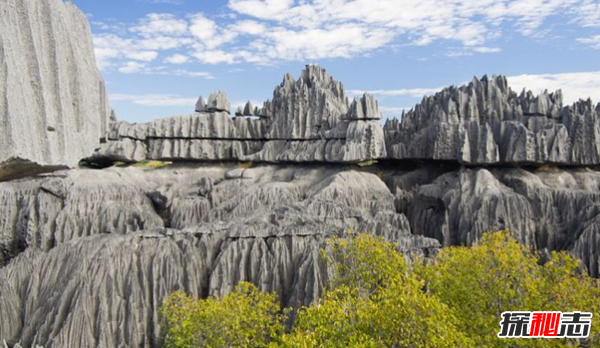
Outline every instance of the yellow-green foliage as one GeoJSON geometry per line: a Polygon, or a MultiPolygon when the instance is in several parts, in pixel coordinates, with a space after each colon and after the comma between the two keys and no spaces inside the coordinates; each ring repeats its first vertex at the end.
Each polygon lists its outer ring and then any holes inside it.
{"type": "Polygon", "coordinates": [[[151,169],[155,169],[168,166],[172,164],[171,162],[155,161],[140,161],[142,162],[137,162],[131,165],[131,166],[136,168],[151,169]]]}
{"type": "Polygon", "coordinates": [[[363,167],[369,167],[377,164],[379,162],[375,160],[367,160],[369,161],[365,161],[356,163],[356,165],[362,168],[363,167]]]}
{"type": "MultiPolygon", "coordinates": [[[[600,314],[600,291],[598,282],[579,269],[580,262],[565,253],[552,253],[552,260],[543,266],[539,266],[537,256],[514,240],[508,231],[501,232],[485,234],[478,247],[455,247],[442,250],[435,264],[417,268],[417,272],[426,282],[428,290],[451,308],[453,313],[459,318],[460,329],[476,342],[476,347],[566,347],[573,343],[563,339],[499,339],[495,336],[499,330],[499,319],[502,311],[592,311],[596,319],[600,314]]],[[[598,325],[592,325],[593,341],[591,347],[599,347],[598,325]]]]}
{"type": "Polygon", "coordinates": [[[234,292],[221,299],[211,297],[203,300],[190,297],[178,292],[171,295],[162,306],[161,313],[166,321],[165,342],[165,348],[232,347],[266,347],[283,333],[283,322],[280,313],[280,306],[274,294],[261,293],[254,285],[243,282],[236,287],[234,292]]]}
{"type": "Polygon", "coordinates": [[[581,272],[578,261],[564,253],[553,253],[551,261],[540,267],[536,255],[516,242],[507,231],[485,234],[478,247],[456,247],[443,249],[435,262],[408,267],[403,256],[392,244],[364,235],[330,239],[323,255],[331,275],[322,298],[313,306],[299,309],[292,327],[284,333],[284,323],[288,317],[281,312],[274,295],[259,293],[254,286],[243,282],[232,294],[220,299],[197,300],[179,293],[172,294],[161,309],[166,321],[166,348],[200,347],[288,347],[301,348],[324,347],[404,347],[408,348],[483,347],[599,347],[599,327],[593,323],[591,337],[587,342],[568,341],[564,339],[497,339],[501,312],[513,310],[544,311],[592,311],[595,319],[600,316],[600,290],[598,281],[581,272]]]}
{"type": "Polygon", "coordinates": [[[252,167],[253,165],[253,163],[251,162],[242,162],[238,164],[238,168],[243,169],[248,169],[252,167]]]}
{"type": "Polygon", "coordinates": [[[290,334],[283,337],[283,346],[292,347],[427,347],[466,347],[469,341],[456,327],[456,319],[450,312],[448,308],[435,297],[426,294],[421,290],[423,285],[407,267],[403,256],[390,244],[366,235],[361,235],[350,240],[335,238],[328,243],[327,261],[332,267],[332,276],[323,299],[315,306],[300,311],[293,330],[290,334]]]}

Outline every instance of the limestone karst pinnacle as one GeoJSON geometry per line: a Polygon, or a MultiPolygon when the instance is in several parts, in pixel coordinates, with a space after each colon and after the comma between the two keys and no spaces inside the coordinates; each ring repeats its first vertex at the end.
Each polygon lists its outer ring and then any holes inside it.
{"type": "Polygon", "coordinates": [[[104,82],[96,66],[91,32],[86,16],[72,4],[56,0],[2,0],[0,4],[1,21],[0,28],[0,137],[0,180],[66,167],[76,166],[80,159],[90,155],[98,146],[106,131],[111,111],[108,105],[104,82]],[[51,39],[46,35],[51,32],[51,39]]]}
{"type": "Polygon", "coordinates": [[[113,123],[108,134],[108,142],[93,156],[92,160],[139,161],[145,159],[187,161],[220,161],[227,160],[265,162],[338,162],[354,163],[386,157],[383,129],[379,122],[380,115],[377,102],[373,96],[366,95],[359,99],[357,105],[352,109],[342,85],[334,79],[320,66],[308,65],[296,81],[289,73],[274,91],[272,100],[264,103],[262,107],[253,107],[251,103],[246,104],[242,113],[259,118],[230,117],[229,112],[229,101],[223,92],[212,93],[207,104],[201,96],[196,106],[198,114],[169,118],[148,123],[131,125],[125,122],[113,123]],[[362,116],[358,117],[355,112],[360,112],[362,116]]]}
{"type": "Polygon", "coordinates": [[[258,116],[258,119],[240,117],[235,120],[228,116],[229,103],[222,91],[211,95],[213,107],[206,106],[200,97],[200,115],[180,116],[144,124],[129,125],[125,122],[113,124],[107,143],[93,157],[105,160],[136,161],[143,159],[188,161],[203,160],[228,160],[276,163],[289,162],[324,162],[355,163],[372,160],[444,160],[466,165],[546,165],[590,166],[600,164],[600,130],[595,125],[599,120],[600,103],[595,108],[590,100],[581,100],[569,106],[563,105],[561,92],[534,94],[528,90],[517,94],[511,90],[505,76],[474,78],[468,85],[448,88],[425,98],[399,120],[388,119],[382,127],[378,103],[374,96],[366,94],[349,102],[342,84],[334,79],[320,66],[308,65],[296,81],[289,73],[275,89],[272,99],[259,108],[248,102],[237,116],[258,116]],[[153,134],[149,140],[145,135],[152,129],[165,129],[159,134],[153,134]],[[199,127],[212,132],[199,134],[194,130],[199,127]]]}
{"type": "Polygon", "coordinates": [[[307,65],[297,79],[287,73],[269,101],[233,110],[225,91],[199,98],[193,113],[141,124],[118,122],[108,110],[102,79],[95,68],[87,20],[73,5],[56,0],[3,0],[0,4],[0,20],[11,27],[0,27],[0,97],[0,110],[10,109],[0,119],[0,212],[0,341],[12,348],[117,347],[161,347],[162,332],[159,309],[165,297],[176,290],[200,296],[228,294],[239,281],[251,281],[262,290],[276,293],[282,306],[300,307],[318,298],[329,275],[320,255],[326,238],[348,233],[373,234],[393,243],[409,258],[433,258],[442,246],[476,244],[484,232],[507,228],[522,243],[536,250],[564,250],[579,258],[591,276],[600,277],[600,188],[598,119],[600,108],[587,99],[565,107],[561,93],[512,92],[505,76],[475,78],[465,86],[448,88],[426,98],[401,118],[383,121],[374,95],[347,96],[344,86],[319,65],[307,65]],[[63,169],[98,148],[88,161],[106,169],[63,169]],[[40,42],[39,31],[45,31],[55,44],[29,52],[23,42],[40,42]],[[175,162],[159,169],[120,165],[147,160],[175,162]],[[15,83],[21,74],[28,76],[40,72],[36,88],[15,83]],[[23,19],[36,30],[17,30],[23,19]],[[66,25],[49,30],[48,25],[58,21],[66,25]],[[59,83],[60,96],[47,87],[59,83]],[[55,171],[35,177],[36,170],[55,171]],[[69,59],[77,52],[82,60],[69,59]]]}
{"type": "Polygon", "coordinates": [[[464,86],[448,88],[432,96],[425,97],[421,103],[403,116],[401,121],[388,121],[384,128],[389,159],[426,159],[454,161],[471,165],[520,164],[547,164],[581,166],[600,164],[600,154],[598,150],[600,135],[597,125],[599,115],[591,102],[581,100],[570,106],[563,106],[561,92],[550,93],[546,91],[537,96],[525,91],[518,95],[509,88],[506,78],[501,76],[483,77],[464,86]]]}

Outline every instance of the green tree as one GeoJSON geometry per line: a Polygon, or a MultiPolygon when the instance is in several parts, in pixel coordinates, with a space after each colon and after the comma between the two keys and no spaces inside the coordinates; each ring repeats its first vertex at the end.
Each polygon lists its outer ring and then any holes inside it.
{"type": "Polygon", "coordinates": [[[360,235],[350,239],[333,238],[329,241],[325,258],[331,270],[327,289],[322,299],[314,306],[301,310],[298,314],[294,328],[290,334],[283,337],[283,345],[289,347],[468,347],[470,342],[456,327],[457,321],[448,308],[434,296],[426,294],[421,290],[423,285],[408,268],[404,258],[393,245],[367,235],[360,235]]]}
{"type": "MultiPolygon", "coordinates": [[[[553,253],[550,261],[543,266],[539,266],[539,259],[536,254],[517,242],[507,230],[501,232],[485,234],[477,247],[455,247],[443,249],[438,256],[436,262],[417,268],[416,273],[425,280],[428,292],[438,297],[451,308],[453,313],[459,318],[459,328],[480,347],[560,347],[576,345],[580,343],[562,339],[500,339],[495,336],[499,330],[500,314],[505,311],[593,311],[595,318],[599,312],[600,296],[598,281],[581,272],[580,262],[565,253],[553,253]]],[[[592,325],[593,337],[585,345],[598,346],[598,325],[592,325]]]]}
{"type": "Polygon", "coordinates": [[[167,325],[165,331],[166,348],[213,347],[281,347],[302,348],[325,347],[395,347],[402,348],[489,347],[493,348],[540,347],[600,347],[600,327],[593,324],[590,339],[583,341],[563,339],[497,339],[501,312],[507,311],[592,311],[596,320],[600,314],[600,285],[597,279],[589,277],[578,260],[565,253],[552,253],[549,261],[540,266],[538,255],[516,242],[507,231],[484,234],[478,246],[444,248],[432,263],[416,263],[409,267],[401,253],[391,244],[367,235],[329,239],[323,255],[328,267],[329,278],[323,295],[315,305],[298,310],[292,327],[284,333],[284,323],[289,318],[280,309],[275,295],[261,293],[251,284],[241,283],[233,293],[221,299],[215,298],[200,300],[178,293],[171,295],[161,309],[167,325]]]}
{"type": "Polygon", "coordinates": [[[249,283],[243,282],[236,287],[234,292],[220,299],[213,297],[206,299],[197,299],[178,292],[170,295],[161,308],[161,313],[166,321],[165,338],[165,348],[232,347],[256,348],[265,347],[283,333],[283,322],[280,312],[280,306],[274,294],[261,293],[255,286],[249,283]]]}

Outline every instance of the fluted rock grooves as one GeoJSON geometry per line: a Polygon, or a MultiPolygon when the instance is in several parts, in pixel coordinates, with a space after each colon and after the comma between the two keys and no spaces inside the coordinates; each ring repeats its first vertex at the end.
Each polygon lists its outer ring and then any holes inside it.
{"type": "Polygon", "coordinates": [[[354,163],[387,157],[383,128],[379,122],[381,117],[377,102],[373,96],[366,94],[350,103],[340,82],[335,81],[322,67],[309,64],[296,81],[289,73],[274,91],[272,101],[268,101],[260,108],[254,107],[249,103],[232,118],[229,114],[229,102],[221,91],[210,96],[206,105],[201,96],[196,106],[197,114],[179,116],[143,124],[132,124],[121,122],[111,124],[107,143],[89,160],[95,162],[156,160],[195,161],[246,161],[280,163],[285,162],[317,162],[354,163]]]}
{"type": "Polygon", "coordinates": [[[546,164],[578,166],[600,165],[600,139],[599,118],[600,104],[595,107],[590,100],[581,100],[570,106],[563,106],[561,92],[551,93],[545,92],[537,96],[524,91],[519,95],[509,89],[506,78],[500,76],[486,77],[475,79],[466,86],[447,88],[433,96],[424,98],[422,103],[404,115],[401,121],[393,120],[386,122],[385,129],[388,157],[396,159],[428,159],[456,161],[466,165],[527,164],[546,164]]]}
{"type": "Polygon", "coordinates": [[[75,166],[81,158],[86,157],[98,147],[108,124],[110,112],[103,80],[96,66],[90,29],[86,16],[72,4],[56,0],[1,0],[0,5],[0,181],[30,173],[27,168],[12,163],[28,162],[37,165],[37,171],[52,171],[58,166],[75,166]]]}
{"type": "Polygon", "coordinates": [[[352,232],[374,234],[392,242],[409,257],[431,257],[443,246],[476,244],[485,231],[507,228],[523,243],[536,249],[565,250],[580,258],[592,276],[600,276],[600,152],[599,106],[589,100],[563,106],[561,93],[514,93],[503,76],[475,79],[466,86],[448,88],[424,100],[399,120],[389,120],[382,126],[377,100],[369,93],[350,101],[342,85],[319,66],[309,65],[296,80],[287,74],[269,101],[233,110],[224,91],[197,100],[194,113],[141,124],[118,122],[109,116],[103,83],[95,65],[87,20],[73,5],[56,0],[3,0],[0,4],[0,337],[10,347],[161,347],[159,307],[166,296],[177,289],[199,296],[225,295],[241,280],[251,281],[262,290],[276,292],[283,307],[310,304],[321,294],[328,273],[319,256],[326,237],[352,232]],[[159,169],[112,167],[101,170],[67,169],[82,158],[103,168],[116,162],[173,161],[173,165],[159,169]],[[23,179],[47,171],[56,172],[23,179]],[[22,85],[20,78],[34,83],[22,85]]]}

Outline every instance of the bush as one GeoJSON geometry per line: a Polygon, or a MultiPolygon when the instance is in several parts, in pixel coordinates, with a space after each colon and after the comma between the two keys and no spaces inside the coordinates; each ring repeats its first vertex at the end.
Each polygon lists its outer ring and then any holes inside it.
{"type": "Polygon", "coordinates": [[[283,327],[279,304],[275,295],[262,293],[252,284],[242,282],[235,288],[234,292],[221,299],[212,297],[207,299],[197,299],[178,292],[171,295],[162,306],[161,313],[166,320],[165,341],[165,348],[232,347],[266,347],[283,333],[283,327]]]}
{"type": "MultiPolygon", "coordinates": [[[[433,294],[450,307],[452,311],[459,319],[460,329],[473,339],[478,347],[564,347],[578,344],[564,339],[499,339],[495,336],[499,330],[499,318],[503,311],[592,311],[596,319],[600,312],[600,294],[598,281],[588,276],[580,267],[580,262],[564,252],[552,254],[551,260],[542,266],[538,264],[539,258],[513,238],[508,231],[484,234],[479,246],[473,247],[455,247],[442,250],[435,263],[417,269],[417,273],[425,280],[429,294],[433,294]]],[[[598,347],[598,325],[592,325],[592,342],[585,343],[598,347]]]]}
{"type": "Polygon", "coordinates": [[[591,311],[597,319],[600,312],[600,283],[581,271],[580,262],[565,253],[553,253],[550,261],[540,266],[537,256],[515,241],[507,231],[484,234],[479,246],[446,248],[441,251],[435,262],[407,266],[404,258],[393,245],[367,235],[354,236],[347,239],[333,238],[328,241],[323,255],[328,266],[330,276],[323,297],[313,306],[299,309],[293,325],[285,333],[283,323],[290,319],[279,309],[275,295],[259,293],[253,285],[241,283],[233,293],[221,299],[213,298],[198,300],[179,293],[172,294],[161,308],[166,321],[166,348],[201,347],[412,347],[444,348],[449,347],[600,347],[598,325],[593,325],[589,340],[580,342],[563,339],[497,339],[501,312],[512,310],[543,311],[591,311]]]}
{"type": "Polygon", "coordinates": [[[325,256],[332,269],[328,287],[322,300],[315,306],[300,311],[293,330],[290,334],[283,337],[283,346],[292,347],[416,347],[466,347],[469,341],[457,328],[457,321],[448,308],[435,297],[424,293],[421,289],[423,285],[408,268],[401,253],[397,252],[393,245],[366,235],[361,235],[350,240],[335,238],[328,242],[328,251],[325,256]]]}

